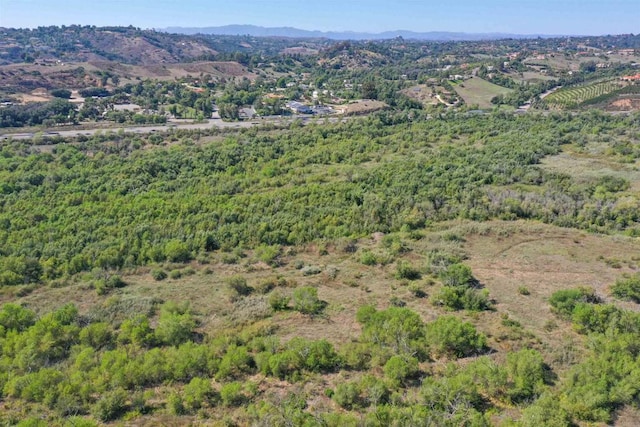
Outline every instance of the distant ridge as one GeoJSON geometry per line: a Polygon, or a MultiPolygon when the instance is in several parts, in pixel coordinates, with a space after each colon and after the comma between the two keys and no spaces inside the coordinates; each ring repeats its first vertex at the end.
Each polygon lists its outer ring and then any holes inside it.
{"type": "Polygon", "coordinates": [[[166,32],[191,35],[198,34],[233,35],[247,35],[259,37],[319,38],[324,38],[336,40],[373,40],[390,39],[398,37],[409,39],[439,41],[459,41],[492,40],[511,38],[521,39],[542,37],[547,38],[558,37],[549,35],[530,35],[499,33],[475,33],[453,32],[416,32],[404,30],[389,31],[378,33],[354,32],[349,31],[341,32],[331,31],[327,32],[304,30],[291,27],[264,27],[252,25],[228,25],[215,27],[170,27],[156,30],[166,32]]]}

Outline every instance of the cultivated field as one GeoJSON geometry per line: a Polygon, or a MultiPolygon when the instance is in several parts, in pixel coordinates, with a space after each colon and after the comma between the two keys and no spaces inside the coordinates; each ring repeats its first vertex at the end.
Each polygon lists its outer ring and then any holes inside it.
{"type": "Polygon", "coordinates": [[[616,81],[610,80],[582,86],[565,88],[557,91],[551,94],[544,99],[545,104],[553,108],[572,108],[584,102],[612,92],[620,88],[620,83],[616,81]]]}
{"type": "Polygon", "coordinates": [[[490,108],[494,105],[491,103],[491,99],[496,96],[510,93],[512,90],[494,84],[480,78],[474,77],[459,84],[453,85],[456,91],[464,100],[468,106],[477,105],[481,108],[490,108]]]}

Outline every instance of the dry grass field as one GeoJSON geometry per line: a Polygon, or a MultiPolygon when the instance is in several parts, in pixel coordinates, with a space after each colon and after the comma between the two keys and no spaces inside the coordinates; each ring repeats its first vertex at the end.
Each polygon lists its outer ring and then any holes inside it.
{"type": "Polygon", "coordinates": [[[455,90],[464,100],[468,106],[477,105],[481,108],[492,108],[491,99],[498,95],[503,95],[511,92],[512,90],[494,84],[480,78],[475,77],[453,86],[455,90]]]}

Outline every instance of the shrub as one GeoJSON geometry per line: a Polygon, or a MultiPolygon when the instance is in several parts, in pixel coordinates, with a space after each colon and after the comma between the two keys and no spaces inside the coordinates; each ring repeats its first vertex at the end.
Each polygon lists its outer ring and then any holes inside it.
{"type": "Polygon", "coordinates": [[[481,311],[489,309],[491,306],[487,290],[478,290],[469,288],[448,286],[444,286],[438,294],[434,295],[433,299],[433,303],[437,305],[441,305],[452,310],[460,310],[481,311]]]}
{"type": "Polygon", "coordinates": [[[338,384],[335,390],[333,395],[333,399],[337,404],[348,410],[354,409],[352,408],[359,406],[360,402],[360,390],[357,383],[352,382],[338,384]]]}
{"type": "Polygon", "coordinates": [[[524,286],[520,286],[519,288],[518,286],[518,293],[521,295],[526,296],[530,295],[530,292],[528,288],[524,286]]]}
{"type": "Polygon", "coordinates": [[[54,89],[50,91],[50,93],[53,97],[65,99],[70,99],[72,95],[72,91],[65,89],[54,89]]]}
{"type": "Polygon", "coordinates": [[[611,290],[614,297],[625,300],[630,300],[636,303],[640,303],[640,273],[636,273],[635,275],[622,278],[617,280],[615,285],[612,286],[611,290]]]}
{"type": "Polygon", "coordinates": [[[125,412],[128,393],[123,389],[119,388],[114,390],[106,392],[95,404],[92,410],[93,415],[101,421],[106,422],[114,420],[121,416],[125,412]]]}
{"type": "Polygon", "coordinates": [[[113,337],[108,323],[104,323],[94,323],[87,326],[81,330],[79,335],[80,343],[87,346],[90,346],[96,349],[100,349],[104,347],[109,347],[113,342],[113,337]]]}
{"type": "Polygon", "coordinates": [[[436,355],[440,356],[444,355],[448,356],[463,357],[479,353],[485,349],[486,345],[486,337],[476,331],[475,327],[470,323],[462,321],[454,316],[441,316],[435,321],[427,325],[426,330],[426,337],[431,349],[436,355]]]}
{"type": "Polygon", "coordinates": [[[164,270],[160,269],[153,269],[151,272],[152,277],[157,281],[161,281],[167,278],[167,274],[164,270]]]}
{"type": "Polygon", "coordinates": [[[509,394],[514,402],[521,402],[538,396],[541,392],[544,386],[545,372],[545,365],[542,356],[535,350],[529,349],[525,349],[514,353],[507,354],[507,371],[510,379],[513,385],[509,391],[509,394]]]}
{"type": "Polygon", "coordinates": [[[398,262],[396,268],[396,273],[395,275],[396,279],[419,280],[421,276],[420,272],[416,269],[408,262],[403,260],[398,262]]]}
{"type": "Polygon", "coordinates": [[[127,319],[121,324],[117,342],[126,344],[131,343],[142,346],[150,346],[155,342],[154,332],[150,325],[148,318],[144,315],[140,314],[131,319],[127,319]]]}
{"type": "Polygon", "coordinates": [[[196,323],[191,314],[187,313],[181,314],[162,310],[155,333],[155,334],[159,342],[169,345],[177,346],[191,339],[196,323]]]}
{"type": "Polygon", "coordinates": [[[531,405],[523,409],[520,424],[523,427],[537,427],[541,426],[556,427],[563,427],[573,425],[570,417],[566,410],[561,405],[560,401],[551,393],[545,393],[531,405]]]}
{"type": "Polygon", "coordinates": [[[331,372],[337,369],[342,361],[336,352],[332,344],[325,340],[312,341],[301,338],[293,338],[287,345],[287,349],[297,356],[298,360],[297,365],[302,369],[314,372],[331,372]]]}
{"type": "Polygon", "coordinates": [[[174,262],[186,262],[192,259],[192,255],[188,248],[186,244],[177,240],[172,240],[166,243],[164,253],[168,260],[174,262]]]}
{"type": "Polygon", "coordinates": [[[357,242],[355,239],[347,238],[343,238],[338,241],[337,246],[340,251],[346,253],[355,253],[357,250],[357,242]]]}
{"type": "Polygon", "coordinates": [[[549,300],[549,302],[554,312],[562,317],[569,318],[577,304],[582,303],[595,303],[599,302],[599,298],[595,294],[594,289],[584,288],[579,288],[575,289],[568,289],[560,290],[552,294],[549,300]]]}
{"type": "Polygon", "coordinates": [[[466,287],[474,285],[475,280],[469,267],[463,264],[459,263],[455,263],[448,266],[443,270],[438,275],[441,281],[447,286],[464,286],[466,287]]]}
{"type": "Polygon", "coordinates": [[[392,306],[397,307],[404,307],[406,306],[406,302],[396,296],[392,296],[389,301],[392,306]]]}
{"type": "Polygon", "coordinates": [[[227,284],[232,291],[238,296],[246,296],[250,294],[253,290],[253,288],[247,285],[247,281],[244,277],[239,275],[235,275],[227,279],[227,284]]]}
{"type": "Polygon", "coordinates": [[[2,310],[0,312],[0,326],[4,327],[5,331],[14,330],[18,332],[21,332],[34,324],[36,320],[36,316],[34,312],[18,305],[14,303],[7,303],[2,306],[2,310]]]}
{"type": "Polygon", "coordinates": [[[258,258],[262,261],[272,266],[279,266],[279,258],[281,254],[281,250],[280,246],[276,245],[262,245],[257,247],[255,251],[258,258]]]}
{"type": "Polygon", "coordinates": [[[103,295],[116,288],[121,288],[127,285],[126,284],[119,275],[113,275],[105,279],[100,279],[95,281],[93,285],[98,295],[103,295]]]}
{"type": "Polygon", "coordinates": [[[418,374],[419,370],[418,360],[414,357],[395,355],[390,358],[384,366],[384,375],[391,380],[394,384],[399,385],[403,383],[408,379],[415,377],[418,374]]]}
{"type": "Polygon", "coordinates": [[[325,303],[318,298],[316,288],[309,286],[305,286],[296,289],[293,294],[294,309],[304,314],[318,314],[323,310],[325,303]]]}
{"type": "Polygon", "coordinates": [[[427,296],[427,295],[423,288],[420,284],[414,283],[409,286],[409,290],[415,297],[419,298],[423,298],[427,296]]]}
{"type": "Polygon", "coordinates": [[[167,398],[167,407],[169,411],[172,415],[184,415],[187,411],[184,404],[182,397],[176,392],[171,392],[167,398]]]}
{"type": "Polygon", "coordinates": [[[176,280],[181,278],[182,276],[182,271],[178,269],[174,269],[169,272],[169,278],[173,280],[176,280]]]}
{"type": "Polygon", "coordinates": [[[458,255],[441,250],[433,250],[428,254],[428,259],[429,271],[433,273],[438,274],[452,264],[456,264],[461,262],[462,258],[458,255]]]}
{"type": "Polygon", "coordinates": [[[209,379],[195,377],[184,387],[183,398],[184,406],[187,411],[192,412],[202,407],[204,402],[206,404],[210,403],[213,396],[213,390],[209,379]]]}
{"type": "Polygon", "coordinates": [[[377,258],[374,253],[368,250],[363,250],[360,256],[360,262],[365,265],[370,266],[376,265],[378,261],[377,262],[377,258]]]}
{"type": "Polygon", "coordinates": [[[232,345],[227,350],[220,362],[216,376],[217,381],[218,380],[229,378],[236,378],[243,374],[249,373],[253,370],[254,362],[246,347],[232,345]]]}
{"type": "Polygon", "coordinates": [[[420,358],[425,352],[426,343],[424,339],[425,333],[424,324],[418,314],[407,308],[394,307],[379,311],[370,306],[363,306],[357,311],[356,319],[363,327],[361,338],[363,342],[374,344],[383,357],[387,354],[410,354],[420,358]]]}
{"type": "Polygon", "coordinates": [[[277,291],[273,291],[269,297],[269,305],[276,311],[287,310],[290,298],[277,291]]]}
{"type": "Polygon", "coordinates": [[[222,403],[226,406],[240,406],[246,401],[246,397],[243,391],[243,384],[239,382],[232,382],[223,385],[220,390],[220,396],[222,403]]]}
{"type": "Polygon", "coordinates": [[[318,266],[306,266],[301,269],[301,271],[304,277],[305,276],[316,275],[322,272],[322,269],[318,266]]]}

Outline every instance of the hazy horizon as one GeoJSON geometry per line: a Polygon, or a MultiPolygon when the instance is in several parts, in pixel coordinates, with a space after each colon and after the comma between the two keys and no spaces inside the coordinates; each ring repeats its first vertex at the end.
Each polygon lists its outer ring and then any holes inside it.
{"type": "Polygon", "coordinates": [[[62,4],[49,0],[0,0],[0,27],[29,28],[53,25],[88,25],[105,26],[116,25],[146,28],[186,27],[197,28],[233,25],[252,25],[266,27],[291,27],[308,31],[380,33],[390,31],[487,33],[570,35],[595,35],[637,33],[640,29],[637,13],[629,13],[637,10],[637,0],[611,0],[607,1],[581,0],[523,0],[518,2],[499,0],[488,0],[481,3],[470,0],[449,3],[407,0],[390,1],[376,0],[328,0],[311,4],[289,0],[274,0],[270,1],[246,0],[239,7],[229,2],[198,0],[186,0],[179,2],[168,0],[108,0],[94,3],[83,0],[66,0],[62,4]]]}

